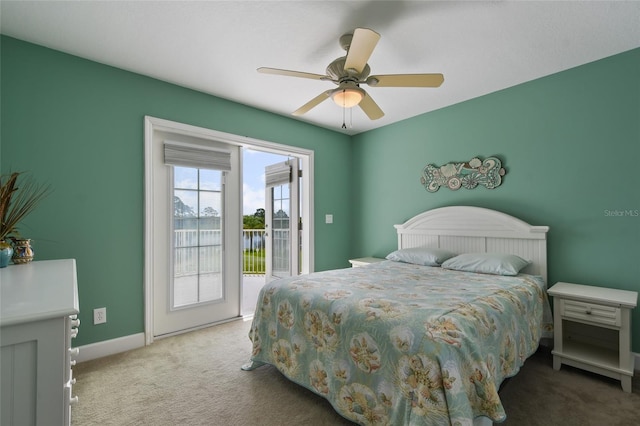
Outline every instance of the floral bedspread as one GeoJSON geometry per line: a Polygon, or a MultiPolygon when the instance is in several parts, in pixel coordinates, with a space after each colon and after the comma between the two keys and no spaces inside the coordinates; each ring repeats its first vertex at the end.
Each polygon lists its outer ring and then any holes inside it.
{"type": "Polygon", "coordinates": [[[552,332],[552,321],[544,281],[539,277],[522,274],[516,277],[476,274],[388,261],[362,267],[328,271],[277,280],[265,286],[261,291],[249,336],[253,344],[252,367],[256,368],[264,363],[272,364],[291,380],[326,398],[342,416],[362,425],[471,425],[476,417],[485,416],[499,423],[506,418],[497,390],[503,380],[517,373],[527,357],[534,353],[544,332],[548,335],[552,332]]]}

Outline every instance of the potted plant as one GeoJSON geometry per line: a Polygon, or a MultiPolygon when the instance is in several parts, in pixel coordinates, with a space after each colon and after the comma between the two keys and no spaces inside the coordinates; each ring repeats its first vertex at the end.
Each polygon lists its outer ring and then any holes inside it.
{"type": "Polygon", "coordinates": [[[0,177],[0,267],[6,267],[13,252],[13,248],[7,241],[8,238],[20,238],[18,231],[18,225],[26,216],[34,210],[40,201],[50,193],[50,187],[37,184],[31,177],[23,172],[14,172],[7,176],[0,177]]]}

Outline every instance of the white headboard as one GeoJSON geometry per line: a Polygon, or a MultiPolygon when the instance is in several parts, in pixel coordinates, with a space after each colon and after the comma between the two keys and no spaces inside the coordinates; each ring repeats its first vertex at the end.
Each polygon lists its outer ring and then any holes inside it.
{"type": "Polygon", "coordinates": [[[549,230],[549,226],[533,226],[519,219],[501,212],[485,208],[465,206],[451,206],[432,210],[419,214],[402,224],[394,225],[398,232],[398,249],[425,246],[445,249],[459,254],[468,253],[490,252],[514,254],[533,262],[521,272],[541,276],[547,281],[547,263],[546,234],[549,230]]]}

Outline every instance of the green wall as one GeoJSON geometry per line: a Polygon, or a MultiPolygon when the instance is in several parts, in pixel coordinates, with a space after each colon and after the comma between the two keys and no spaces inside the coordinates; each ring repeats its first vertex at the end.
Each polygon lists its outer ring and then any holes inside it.
{"type": "MultiPolygon", "coordinates": [[[[143,332],[143,168],[143,116],[148,115],[226,132],[315,150],[316,270],[348,266],[346,259],[357,256],[383,256],[395,248],[397,239],[393,226],[424,210],[449,205],[473,205],[501,210],[531,223],[549,226],[549,282],[566,281],[640,291],[640,215],[612,216],[605,211],[639,211],[640,197],[636,171],[640,150],[640,48],[628,52],[352,137],[267,112],[2,36],[0,171],[5,172],[29,169],[39,181],[50,182],[55,191],[25,223],[24,233],[33,238],[37,259],[77,258],[82,326],[77,345],[143,332]],[[493,155],[502,157],[507,173],[502,187],[428,193],[420,184],[421,171],[427,163],[439,164],[493,155]],[[108,306],[109,323],[93,327],[92,308],[108,306]],[[324,225],[324,213],[334,213],[334,225],[324,225]]],[[[634,352],[640,352],[640,307],[634,313],[634,352]]]]}
{"type": "Polygon", "coordinates": [[[315,234],[316,270],[348,266],[349,246],[343,237],[349,232],[349,187],[350,141],[348,136],[194,91],[3,36],[1,40],[1,115],[0,170],[5,174],[14,171],[30,171],[37,181],[51,184],[54,191],[24,223],[22,234],[33,239],[37,260],[75,258],[77,262],[80,305],[81,332],[75,344],[81,345],[143,332],[144,129],[143,118],[147,115],[245,136],[315,150],[315,234]],[[93,326],[92,310],[103,306],[108,307],[108,324],[93,326]],[[324,213],[334,213],[334,225],[325,225],[324,213]]]}
{"type": "MultiPolygon", "coordinates": [[[[562,281],[640,291],[640,180],[638,176],[640,151],[640,48],[631,51],[491,94],[353,137],[354,199],[354,256],[383,256],[395,248],[397,240],[393,224],[403,222],[421,211],[448,205],[472,205],[500,210],[533,224],[550,226],[548,238],[549,284],[562,281]],[[476,156],[495,156],[501,157],[507,172],[502,185],[492,191],[485,188],[451,190],[444,188],[429,194],[420,183],[421,170],[428,164],[441,165],[451,161],[466,161],[476,156]],[[614,216],[606,211],[627,211],[627,215],[614,216]]],[[[634,352],[640,352],[640,307],[633,312],[634,352]]]]}

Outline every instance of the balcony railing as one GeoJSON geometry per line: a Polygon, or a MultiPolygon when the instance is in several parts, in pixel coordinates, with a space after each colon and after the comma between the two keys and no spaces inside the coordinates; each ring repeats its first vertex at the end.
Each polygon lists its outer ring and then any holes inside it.
{"type": "MultiPolygon", "coordinates": [[[[198,229],[183,229],[174,231],[174,243],[176,259],[174,265],[175,276],[184,276],[198,273],[198,256],[200,263],[200,273],[213,273],[220,272],[221,264],[221,230],[200,230],[200,239],[198,243],[198,229]]],[[[243,230],[243,275],[265,275],[265,229],[260,229],[243,230]]]]}
{"type": "Polygon", "coordinates": [[[243,275],[265,275],[265,229],[245,229],[243,232],[243,275]]]}

